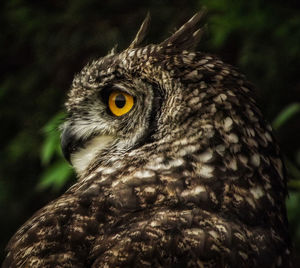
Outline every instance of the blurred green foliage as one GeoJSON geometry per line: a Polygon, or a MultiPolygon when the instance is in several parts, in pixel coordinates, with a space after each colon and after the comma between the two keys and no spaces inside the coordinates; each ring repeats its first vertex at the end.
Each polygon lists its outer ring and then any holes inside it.
{"type": "Polygon", "coordinates": [[[226,0],[195,0],[191,1],[179,0],[150,1],[143,4],[138,0],[123,1],[119,0],[105,1],[88,0],[58,1],[49,1],[2,0],[0,4],[1,42],[0,91],[0,117],[2,128],[0,135],[0,224],[1,233],[0,246],[0,263],[3,256],[3,249],[9,238],[23,222],[39,208],[66,190],[75,180],[75,176],[70,166],[62,157],[59,145],[59,126],[64,118],[63,103],[73,77],[89,60],[104,55],[118,42],[120,49],[125,48],[134,34],[149,9],[152,16],[152,26],[149,37],[149,42],[159,42],[204,5],[208,8],[207,22],[208,30],[200,49],[207,52],[219,55],[223,60],[237,66],[258,88],[257,93],[263,111],[268,120],[272,122],[285,157],[289,180],[290,197],[287,202],[291,233],[297,252],[300,248],[300,85],[299,71],[300,67],[300,2],[291,0],[266,2],[257,0],[250,1],[226,0]]]}
{"type": "Polygon", "coordinates": [[[274,119],[272,124],[274,129],[277,130],[281,128],[289,119],[295,115],[300,112],[300,103],[291,103],[281,111],[279,115],[274,119]]]}
{"type": "Polygon", "coordinates": [[[61,189],[73,175],[73,171],[63,158],[63,156],[60,147],[60,137],[59,126],[64,118],[65,114],[61,112],[50,119],[48,123],[43,127],[44,140],[42,144],[40,158],[41,158],[41,162],[46,168],[41,174],[39,183],[37,185],[37,190],[43,190],[46,188],[52,187],[55,192],[61,189]],[[50,165],[52,159],[56,160],[50,165]]]}

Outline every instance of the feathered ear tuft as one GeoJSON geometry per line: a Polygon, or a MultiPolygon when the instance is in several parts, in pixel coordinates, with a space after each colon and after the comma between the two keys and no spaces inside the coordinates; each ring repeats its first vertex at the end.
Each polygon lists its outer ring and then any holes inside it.
{"type": "Polygon", "coordinates": [[[117,50],[118,44],[115,44],[113,48],[108,52],[107,56],[111,56],[115,55],[117,50]]]}
{"type": "Polygon", "coordinates": [[[144,40],[149,28],[150,22],[150,13],[148,12],[145,19],[144,20],[141,26],[134,39],[129,46],[128,49],[137,48],[143,41],[144,40]]]}
{"type": "Polygon", "coordinates": [[[198,25],[199,23],[206,13],[206,9],[204,7],[202,10],[197,13],[187,22],[171,36],[161,43],[160,46],[167,48],[172,48],[172,50],[179,51],[186,50],[191,51],[195,50],[196,47],[201,39],[202,36],[205,31],[206,27],[206,26],[200,28],[198,25]]]}

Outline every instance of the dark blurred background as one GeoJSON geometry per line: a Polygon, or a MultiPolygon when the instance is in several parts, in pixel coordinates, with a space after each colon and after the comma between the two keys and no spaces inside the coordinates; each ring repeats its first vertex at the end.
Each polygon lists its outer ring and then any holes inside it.
{"type": "Polygon", "coordinates": [[[300,1],[296,0],[273,1],[205,0],[172,0],[150,1],[146,4],[139,0],[124,1],[120,0],[74,0],[70,1],[62,0],[27,1],[23,0],[1,0],[0,5],[0,60],[0,158],[0,264],[4,256],[4,247],[17,228],[37,210],[66,190],[75,180],[74,173],[62,157],[59,146],[59,132],[58,127],[64,115],[63,104],[73,76],[77,72],[90,60],[104,55],[117,43],[119,49],[125,49],[136,32],[148,10],[153,18],[148,42],[159,43],[203,6],[207,6],[208,12],[207,20],[208,29],[199,50],[219,55],[223,60],[236,66],[257,86],[259,102],[266,117],[273,125],[284,155],[289,177],[289,198],[287,202],[291,236],[295,246],[295,253],[300,252],[300,9],[300,1]]]}

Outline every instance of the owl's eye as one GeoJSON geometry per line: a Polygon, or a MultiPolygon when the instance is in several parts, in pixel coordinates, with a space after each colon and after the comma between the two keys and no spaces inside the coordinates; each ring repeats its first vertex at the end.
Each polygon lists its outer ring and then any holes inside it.
{"type": "Polygon", "coordinates": [[[134,100],[132,96],[124,92],[118,91],[119,90],[115,90],[111,92],[109,96],[108,103],[109,108],[112,113],[117,116],[121,116],[127,113],[132,109],[134,102],[134,100]]]}

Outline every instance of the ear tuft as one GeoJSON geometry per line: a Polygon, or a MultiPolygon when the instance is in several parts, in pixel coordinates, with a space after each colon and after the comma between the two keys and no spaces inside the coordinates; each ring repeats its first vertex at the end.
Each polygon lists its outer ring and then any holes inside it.
{"type": "Polygon", "coordinates": [[[118,44],[115,44],[113,48],[108,52],[107,56],[111,56],[115,55],[117,50],[118,44]]]}
{"type": "Polygon", "coordinates": [[[150,13],[148,12],[145,19],[144,20],[141,26],[134,39],[129,46],[128,49],[137,48],[143,41],[144,40],[149,28],[150,22],[150,13]]]}
{"type": "Polygon", "coordinates": [[[169,48],[175,51],[186,50],[191,51],[195,50],[196,47],[200,41],[203,34],[205,32],[206,26],[199,28],[199,23],[206,13],[206,9],[204,7],[202,10],[197,13],[187,22],[171,36],[161,43],[160,46],[167,48],[169,48]]]}

